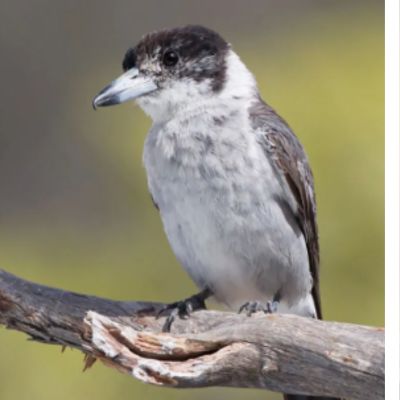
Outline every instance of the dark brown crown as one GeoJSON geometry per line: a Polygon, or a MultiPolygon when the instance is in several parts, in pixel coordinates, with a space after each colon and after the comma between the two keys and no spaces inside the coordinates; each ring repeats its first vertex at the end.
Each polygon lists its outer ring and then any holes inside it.
{"type": "Polygon", "coordinates": [[[226,69],[225,58],[229,45],[219,34],[207,28],[200,26],[190,26],[158,31],[145,35],[135,47],[128,50],[123,61],[123,69],[126,70],[139,65],[145,59],[161,63],[164,55],[169,51],[176,52],[180,60],[175,67],[168,70],[169,75],[175,76],[178,78],[188,77],[200,82],[205,79],[210,79],[213,91],[218,91],[223,87],[226,69]]]}

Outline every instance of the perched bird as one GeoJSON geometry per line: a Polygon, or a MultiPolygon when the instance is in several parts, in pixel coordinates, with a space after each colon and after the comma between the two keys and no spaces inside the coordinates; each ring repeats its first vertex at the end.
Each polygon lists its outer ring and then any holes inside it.
{"type": "MultiPolygon", "coordinates": [[[[192,310],[205,307],[204,300],[212,295],[219,301],[233,308],[244,310],[249,314],[256,311],[291,313],[314,318],[322,318],[319,291],[319,251],[313,178],[306,155],[300,143],[286,122],[268,105],[261,99],[254,77],[228,43],[216,32],[201,26],[187,26],[150,33],[143,37],[136,46],[128,50],[123,61],[124,73],[99,93],[92,102],[94,107],[114,105],[134,99],[154,121],[144,144],[144,160],[150,193],[159,212],[170,244],[177,258],[200,289],[201,293],[167,307],[170,314],[166,328],[170,327],[174,315],[188,313],[192,310]]],[[[289,395],[288,399],[309,399],[307,396],[289,395]]]]}

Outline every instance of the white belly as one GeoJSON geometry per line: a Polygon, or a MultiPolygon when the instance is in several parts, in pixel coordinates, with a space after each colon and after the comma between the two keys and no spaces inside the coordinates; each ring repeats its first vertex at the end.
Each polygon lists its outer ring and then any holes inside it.
{"type": "MultiPolygon", "coordinates": [[[[236,308],[245,302],[254,300],[269,301],[279,291],[282,297],[282,307],[286,309],[303,301],[309,303],[307,296],[311,288],[307,251],[302,234],[290,224],[277,198],[283,194],[280,182],[264,154],[255,157],[255,162],[248,162],[242,149],[225,161],[218,152],[205,156],[200,160],[187,156],[183,163],[175,157],[166,157],[157,148],[156,142],[150,138],[146,143],[144,159],[151,193],[158,206],[169,242],[177,258],[198,286],[211,289],[217,299],[231,307],[236,308]]],[[[259,151],[256,149],[243,149],[247,151],[259,151]]]]}

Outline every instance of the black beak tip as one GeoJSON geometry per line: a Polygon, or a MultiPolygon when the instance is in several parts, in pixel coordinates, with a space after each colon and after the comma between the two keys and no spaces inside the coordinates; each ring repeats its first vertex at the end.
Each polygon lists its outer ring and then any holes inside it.
{"type": "Polygon", "coordinates": [[[101,98],[99,100],[99,96],[100,95],[96,96],[92,102],[93,109],[96,110],[97,110],[98,107],[104,107],[116,105],[121,103],[120,102],[118,99],[118,96],[113,96],[101,98]]]}
{"type": "Polygon", "coordinates": [[[100,106],[104,106],[111,105],[112,103],[110,98],[106,97],[102,99],[99,99],[101,95],[102,95],[107,91],[109,90],[112,85],[110,84],[109,84],[100,91],[94,98],[92,102],[92,106],[94,110],[98,110],[96,109],[100,106]]]}

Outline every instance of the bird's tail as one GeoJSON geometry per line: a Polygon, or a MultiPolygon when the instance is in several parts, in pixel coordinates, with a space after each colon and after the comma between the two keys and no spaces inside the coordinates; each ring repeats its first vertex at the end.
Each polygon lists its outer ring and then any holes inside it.
{"type": "Polygon", "coordinates": [[[289,394],[284,394],[284,400],[343,400],[341,399],[332,397],[312,396],[303,395],[289,394]]]}

